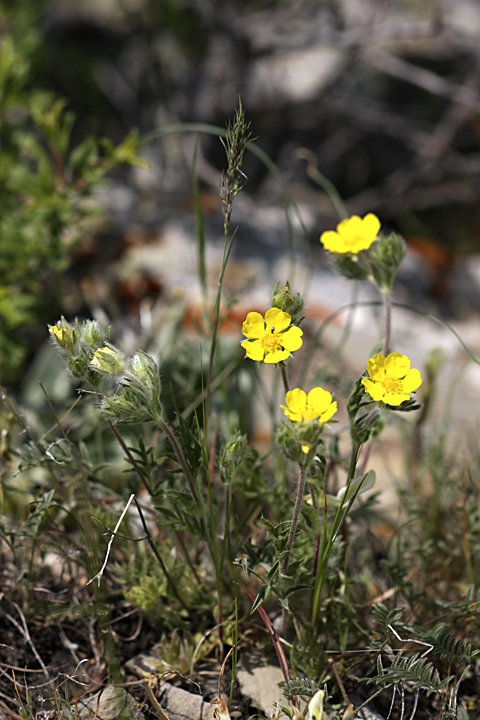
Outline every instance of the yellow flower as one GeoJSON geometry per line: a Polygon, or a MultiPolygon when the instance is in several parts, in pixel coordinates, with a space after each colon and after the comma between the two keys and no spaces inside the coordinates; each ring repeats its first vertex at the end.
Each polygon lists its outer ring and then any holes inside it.
{"type": "Polygon", "coordinates": [[[64,331],[56,325],[49,327],[49,332],[54,336],[60,340],[63,338],[63,333],[64,331]]]}
{"type": "Polygon", "coordinates": [[[322,234],[320,240],[324,247],[331,252],[344,254],[347,253],[356,254],[361,251],[369,248],[376,239],[381,225],[379,220],[374,214],[370,213],[363,218],[355,215],[348,219],[341,221],[337,226],[336,231],[327,231],[322,234]]]}
{"type": "Polygon", "coordinates": [[[71,350],[75,347],[76,340],[72,326],[71,326],[62,319],[61,325],[49,326],[49,332],[51,336],[58,344],[62,348],[71,350]]]}
{"type": "Polygon", "coordinates": [[[370,379],[364,378],[362,382],[366,391],[375,401],[379,401],[392,406],[399,406],[405,401],[410,399],[410,394],[422,385],[422,379],[418,369],[410,369],[410,362],[409,358],[398,353],[391,353],[386,357],[380,353],[376,355],[367,362],[367,369],[370,379]]]}
{"type": "Polygon", "coordinates": [[[265,315],[265,319],[258,312],[249,312],[241,330],[247,340],[241,343],[246,352],[247,357],[256,361],[268,363],[278,363],[288,358],[292,352],[297,350],[301,347],[303,342],[301,338],[303,332],[299,327],[293,326],[289,327],[291,322],[291,316],[277,308],[271,308],[265,315]]]}
{"type": "Polygon", "coordinates": [[[106,346],[103,348],[96,350],[90,363],[90,366],[102,372],[114,375],[121,375],[125,370],[123,355],[118,349],[106,346]]]}
{"type": "Polygon", "coordinates": [[[302,390],[298,388],[286,393],[286,403],[288,407],[281,405],[287,417],[294,422],[299,422],[303,421],[307,422],[318,419],[319,423],[326,423],[334,415],[337,410],[337,402],[332,402],[332,394],[320,387],[316,387],[307,394],[302,390]]]}

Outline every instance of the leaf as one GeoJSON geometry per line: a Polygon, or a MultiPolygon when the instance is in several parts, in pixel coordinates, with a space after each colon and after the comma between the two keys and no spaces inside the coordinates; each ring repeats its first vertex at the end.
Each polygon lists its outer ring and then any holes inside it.
{"type": "Polygon", "coordinates": [[[251,610],[251,614],[253,614],[270,594],[271,588],[269,584],[264,584],[260,590],[252,606],[251,610]]]}

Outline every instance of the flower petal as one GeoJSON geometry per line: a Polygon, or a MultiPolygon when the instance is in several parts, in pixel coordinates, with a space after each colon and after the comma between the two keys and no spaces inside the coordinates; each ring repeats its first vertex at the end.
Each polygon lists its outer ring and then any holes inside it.
{"type": "Polygon", "coordinates": [[[402,381],[402,388],[405,393],[409,393],[413,392],[421,386],[422,380],[419,369],[411,369],[402,381]]]}
{"type": "Polygon", "coordinates": [[[406,400],[410,400],[410,395],[402,393],[397,393],[387,392],[382,399],[383,403],[393,406],[398,406],[402,404],[406,400]]]}
{"type": "Polygon", "coordinates": [[[364,385],[366,392],[376,401],[381,401],[384,397],[385,391],[382,385],[373,382],[367,378],[362,379],[362,384],[364,385]]]}
{"type": "Polygon", "coordinates": [[[372,213],[368,213],[363,219],[363,232],[365,236],[371,238],[376,239],[381,226],[380,221],[377,216],[372,213]]]}
{"type": "Polygon", "coordinates": [[[274,332],[278,333],[282,332],[287,329],[291,322],[291,316],[277,308],[272,308],[266,312],[265,317],[265,321],[269,331],[273,327],[274,332]]]}
{"type": "Polygon", "coordinates": [[[280,335],[278,339],[284,348],[290,352],[296,351],[302,346],[303,342],[302,338],[303,332],[300,328],[296,326],[292,326],[285,332],[280,335]]]}
{"type": "Polygon", "coordinates": [[[319,416],[327,410],[330,406],[332,402],[332,397],[331,393],[327,391],[320,387],[316,387],[308,393],[308,403],[310,411],[314,411],[317,417],[319,416]]]}
{"type": "Polygon", "coordinates": [[[395,379],[405,378],[410,369],[410,362],[409,358],[398,353],[390,353],[385,360],[385,372],[386,376],[395,379]]]}
{"type": "Polygon", "coordinates": [[[369,375],[372,380],[380,382],[384,379],[385,375],[385,357],[381,354],[377,354],[372,358],[368,360],[367,365],[367,370],[369,375]]]}
{"type": "Polygon", "coordinates": [[[287,359],[290,355],[290,352],[287,350],[283,350],[277,349],[272,352],[265,353],[264,362],[267,364],[275,364],[287,359]]]}
{"type": "Polygon", "coordinates": [[[290,411],[299,415],[302,417],[305,415],[307,406],[307,396],[305,392],[299,388],[293,390],[286,393],[286,403],[290,411]]]}
{"type": "Polygon", "coordinates": [[[284,410],[285,415],[291,420],[295,422],[300,422],[302,419],[301,415],[297,413],[291,412],[286,406],[282,405],[279,406],[284,410]]]}
{"type": "Polygon", "coordinates": [[[261,314],[257,312],[248,312],[246,319],[243,323],[242,332],[247,338],[252,339],[258,339],[264,336],[265,328],[265,324],[263,318],[261,314]]]}
{"type": "Polygon", "coordinates": [[[337,228],[337,232],[345,239],[347,243],[354,241],[358,237],[363,235],[363,225],[362,221],[360,217],[355,215],[349,218],[342,221],[338,224],[337,228]]]}
{"type": "Polygon", "coordinates": [[[331,403],[331,404],[327,409],[326,411],[321,414],[320,418],[320,422],[325,423],[337,412],[337,402],[335,401],[331,403]]]}
{"type": "Polygon", "coordinates": [[[322,234],[320,238],[320,242],[324,245],[325,249],[331,252],[342,253],[348,252],[347,251],[345,244],[343,240],[337,232],[333,231],[327,231],[322,234]]]}
{"type": "Polygon", "coordinates": [[[264,358],[265,352],[264,348],[260,342],[256,341],[248,341],[248,340],[241,343],[241,346],[245,349],[246,355],[249,358],[256,361],[262,361],[264,358]]]}

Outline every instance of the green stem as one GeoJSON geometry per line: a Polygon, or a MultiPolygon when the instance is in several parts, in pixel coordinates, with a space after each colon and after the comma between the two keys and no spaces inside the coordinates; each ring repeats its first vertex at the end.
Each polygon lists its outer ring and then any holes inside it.
{"type": "Polygon", "coordinates": [[[214,317],[210,350],[208,370],[205,391],[204,414],[204,423],[205,437],[208,423],[208,413],[209,399],[211,387],[211,379],[219,324],[221,295],[224,276],[226,267],[233,243],[235,233],[229,241],[228,235],[225,236],[225,241],[222,259],[222,264],[219,276],[217,290],[214,312],[214,317]]]}
{"type": "Polygon", "coordinates": [[[286,547],[286,551],[282,569],[282,573],[286,574],[288,567],[291,550],[300,512],[301,505],[303,497],[305,484],[305,469],[301,464],[297,486],[297,492],[293,515],[286,547]]]}
{"type": "Polygon", "coordinates": [[[390,290],[382,290],[383,297],[385,316],[385,338],[384,351],[384,355],[386,358],[389,352],[391,336],[391,297],[390,290]]]}
{"type": "Polygon", "coordinates": [[[355,442],[352,447],[348,476],[347,485],[339,506],[337,509],[330,533],[327,540],[328,531],[327,530],[327,507],[326,505],[325,521],[318,561],[312,604],[312,624],[315,628],[323,588],[325,580],[329,557],[334,543],[353,503],[357,494],[355,492],[344,511],[344,507],[350,486],[354,478],[359,454],[362,444],[363,443],[355,442]]]}
{"type": "Polygon", "coordinates": [[[168,438],[171,444],[178,461],[183,471],[193,497],[198,502],[199,498],[193,479],[187,464],[182,450],[175,436],[173,429],[165,419],[161,417],[155,417],[154,420],[165,434],[168,438]]]}
{"type": "Polygon", "coordinates": [[[222,579],[222,564],[219,555],[216,530],[216,524],[214,503],[212,485],[213,481],[214,461],[214,454],[216,438],[216,431],[213,435],[210,456],[208,482],[207,480],[211,541],[211,545],[215,570],[216,578],[218,601],[218,624],[221,648],[223,656],[223,630],[222,607],[223,590],[222,579]]]}
{"type": "Polygon", "coordinates": [[[188,611],[188,608],[180,595],[176,585],[168,571],[162,558],[154,542],[147,524],[144,517],[141,507],[134,495],[134,499],[145,534],[150,547],[162,570],[168,583],[171,588],[173,593],[184,609],[188,611]]]}
{"type": "Polygon", "coordinates": [[[286,395],[289,391],[289,386],[287,372],[286,368],[284,365],[280,365],[281,371],[282,380],[284,388],[285,393],[286,395]]]}

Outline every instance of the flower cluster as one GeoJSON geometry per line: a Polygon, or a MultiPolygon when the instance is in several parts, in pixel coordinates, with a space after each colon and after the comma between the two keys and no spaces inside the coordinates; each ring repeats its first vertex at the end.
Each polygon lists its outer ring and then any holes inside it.
{"type": "Polygon", "coordinates": [[[241,343],[246,352],[247,357],[258,362],[270,364],[277,364],[287,359],[291,354],[302,346],[302,338],[303,332],[298,326],[291,326],[291,316],[277,308],[270,308],[265,315],[265,320],[259,312],[249,312],[241,330],[247,340],[241,343]]]}

